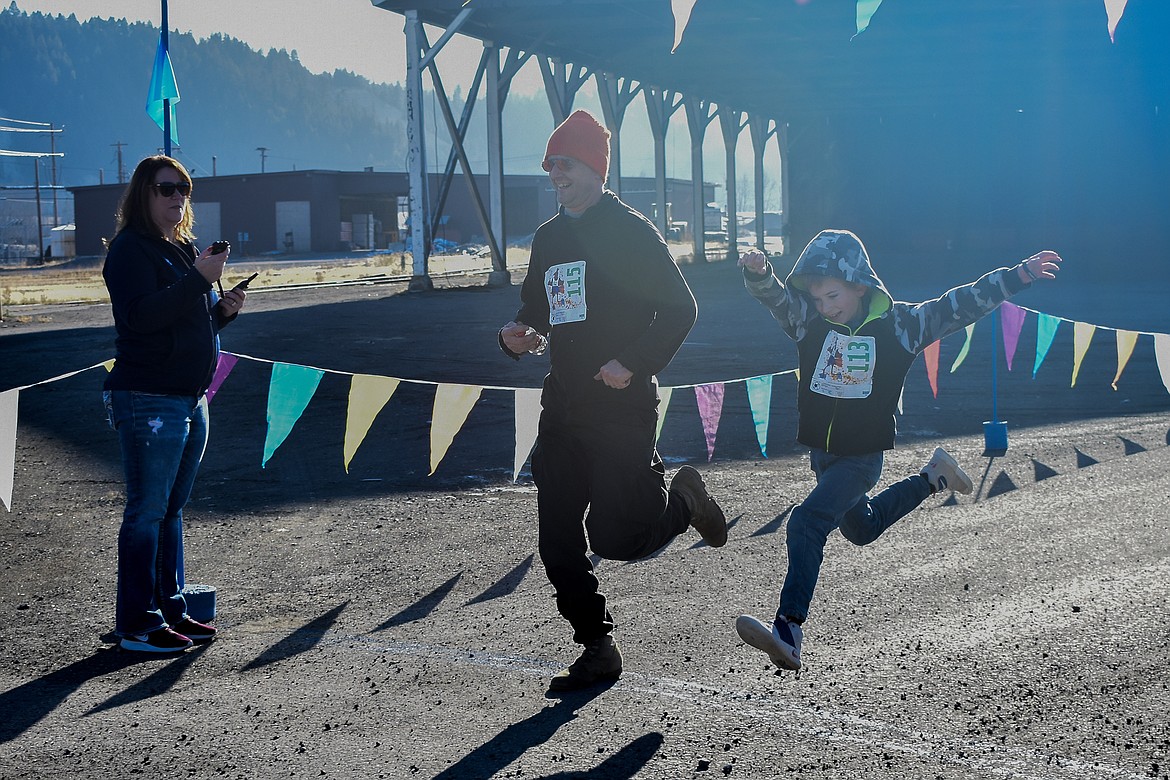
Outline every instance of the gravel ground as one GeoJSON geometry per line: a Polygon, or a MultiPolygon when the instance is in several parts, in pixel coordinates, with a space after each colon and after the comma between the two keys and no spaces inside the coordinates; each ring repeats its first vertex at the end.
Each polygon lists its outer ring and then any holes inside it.
{"type": "MultiPolygon", "coordinates": [[[[512,395],[486,390],[435,475],[427,476],[431,386],[403,383],[345,473],[341,460],[348,378],[328,373],[302,421],[264,469],[260,469],[269,365],[243,359],[212,404],[212,440],[187,516],[188,579],[218,587],[218,640],[175,658],[143,658],[112,647],[113,577],[122,492],[117,446],[100,413],[100,369],[21,392],[13,512],[0,515],[0,779],[121,776],[410,778],[1043,778],[1088,780],[1170,776],[1170,634],[1166,617],[1170,585],[1170,402],[1145,337],[1115,391],[1116,352],[1108,333],[1093,341],[1075,388],[1070,386],[1072,328],[1064,327],[1035,380],[1030,378],[1035,324],[1026,325],[1014,372],[998,366],[998,416],[1009,421],[1011,447],[1000,457],[983,456],[982,421],[990,418],[990,329],[979,330],[967,363],[950,374],[962,337],[944,342],[937,399],[918,363],[906,388],[899,446],[887,459],[887,482],[914,471],[939,443],[952,451],[976,478],[976,495],[931,500],[872,545],[861,549],[833,536],[807,630],[803,673],[779,672],[734,634],[735,616],[772,612],[784,568],[783,522],[813,481],[795,444],[792,379],[776,378],[768,460],[760,457],[744,393],[730,384],[713,460],[709,464],[693,395],[675,392],[659,447],[671,466],[694,462],[733,520],[729,544],[712,551],[691,534],[637,564],[598,562],[626,661],[624,677],[610,688],[549,699],[546,679],[576,655],[535,553],[535,495],[526,472],[512,485],[512,395]]],[[[516,309],[518,290],[455,286],[421,295],[386,286],[256,294],[223,343],[231,352],[336,370],[496,387],[537,386],[545,367],[537,360],[511,363],[495,351],[495,331],[516,309]]],[[[792,368],[794,350],[725,264],[685,269],[702,307],[699,324],[662,380],[665,386],[735,379],[792,368]]],[[[101,362],[113,352],[108,306],[12,307],[0,329],[3,390],[101,362]]],[[[1092,292],[1073,286],[1046,299],[1034,290],[1021,305],[1113,327],[1139,327],[1131,298],[1110,296],[1088,316],[1075,303],[1092,292]]],[[[905,298],[942,292],[886,281],[905,298]]]]}

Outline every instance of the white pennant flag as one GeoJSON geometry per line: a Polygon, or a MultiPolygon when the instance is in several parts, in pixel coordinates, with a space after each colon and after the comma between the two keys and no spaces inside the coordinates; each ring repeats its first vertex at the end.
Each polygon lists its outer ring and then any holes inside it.
{"type": "Polygon", "coordinates": [[[541,411],[541,388],[523,388],[515,390],[515,432],[516,446],[514,460],[513,483],[517,480],[520,471],[531,452],[538,434],[539,419],[541,411]]]}
{"type": "Polygon", "coordinates": [[[0,498],[10,512],[14,481],[15,453],[19,389],[11,389],[0,394],[0,498]]]}

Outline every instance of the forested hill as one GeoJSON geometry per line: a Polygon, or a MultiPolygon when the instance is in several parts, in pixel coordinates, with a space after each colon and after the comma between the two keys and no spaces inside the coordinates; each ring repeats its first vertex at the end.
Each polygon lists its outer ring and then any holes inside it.
{"type": "MultiPolygon", "coordinates": [[[[257,52],[235,38],[218,35],[199,41],[189,34],[170,34],[169,43],[181,99],[177,107],[180,147],[173,152],[198,176],[211,174],[213,156],[220,175],[260,171],[260,147],[267,147],[266,171],[319,168],[358,171],[368,166],[381,170],[403,170],[406,162],[405,91],[402,85],[375,84],[348,71],[313,75],[299,63],[295,51],[257,52]]],[[[66,155],[58,164],[58,182],[67,186],[98,183],[101,170],[107,183],[118,181],[117,146],[119,142],[127,176],[139,158],[158,152],[163,136],[144,111],[159,30],[147,24],[108,19],[80,22],[75,18],[22,12],[13,4],[0,13],[0,117],[51,123],[66,130],[56,137],[56,149],[66,155]]],[[[511,98],[507,121],[541,148],[552,126],[544,100],[511,98]]],[[[0,157],[0,184],[31,184],[31,162],[27,159],[0,157]]],[[[0,132],[0,148],[27,151],[50,151],[48,136],[0,132]]],[[[445,159],[445,133],[439,129],[435,138],[445,159]]]]}

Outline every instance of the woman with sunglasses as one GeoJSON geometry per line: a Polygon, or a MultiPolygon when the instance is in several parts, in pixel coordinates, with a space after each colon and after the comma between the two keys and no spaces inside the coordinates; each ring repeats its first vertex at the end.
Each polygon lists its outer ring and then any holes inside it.
{"type": "Polygon", "coordinates": [[[124,649],[159,653],[178,652],[214,638],[216,629],[189,618],[182,591],[182,511],[190,495],[207,440],[207,407],[205,395],[217,365],[219,353],[218,331],[232,321],[243,307],[246,293],[236,288],[217,296],[216,287],[230,252],[198,251],[194,243],[191,177],[181,162],[161,154],[140,161],[118,207],[118,231],[110,244],[102,273],[110,296],[116,329],[116,360],[103,388],[109,423],[118,433],[126,481],[126,505],[119,533],[116,632],[124,649]]]}

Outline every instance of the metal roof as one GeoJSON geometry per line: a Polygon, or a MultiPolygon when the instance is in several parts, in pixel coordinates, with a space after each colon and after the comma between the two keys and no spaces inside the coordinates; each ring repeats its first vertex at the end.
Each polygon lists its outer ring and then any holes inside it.
{"type": "Polygon", "coordinates": [[[865,32],[856,35],[856,3],[851,0],[697,0],[680,46],[673,55],[674,21],[669,0],[376,0],[373,5],[399,13],[413,8],[426,23],[446,28],[465,7],[472,10],[460,33],[708,100],[718,104],[782,120],[811,115],[976,109],[1014,109],[1107,92],[1140,79],[1153,100],[1167,100],[1170,57],[1162,43],[1170,32],[1170,4],[1162,0],[1129,0],[1113,44],[1109,38],[1104,0],[883,0],[865,32]]]}

